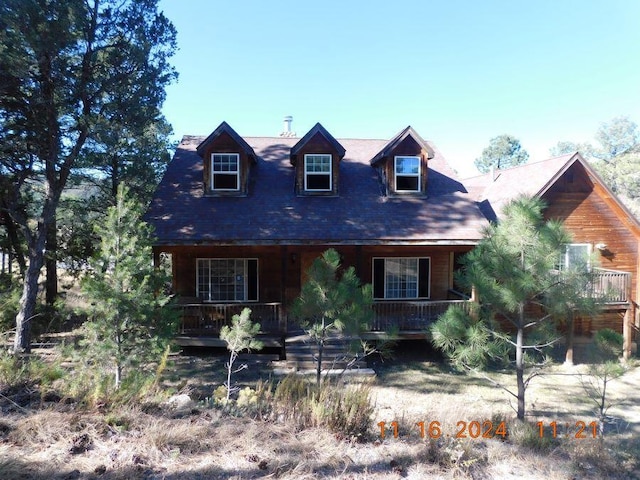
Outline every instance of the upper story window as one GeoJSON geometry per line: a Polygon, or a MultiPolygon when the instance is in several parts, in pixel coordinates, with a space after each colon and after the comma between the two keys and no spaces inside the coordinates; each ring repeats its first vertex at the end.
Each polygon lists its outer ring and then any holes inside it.
{"type": "Polygon", "coordinates": [[[395,159],[394,169],[395,173],[395,192],[420,192],[420,184],[421,172],[420,157],[416,156],[396,156],[395,159]]]}
{"type": "Polygon", "coordinates": [[[239,157],[239,153],[212,153],[211,160],[211,188],[215,191],[238,191],[240,188],[240,178],[239,157]]]}
{"type": "Polygon", "coordinates": [[[332,156],[329,154],[304,154],[304,188],[308,191],[332,191],[332,156]]]}
{"type": "Polygon", "coordinates": [[[586,266],[590,268],[591,244],[567,244],[564,248],[564,252],[561,253],[557,267],[558,270],[567,270],[573,268],[578,268],[586,266]]]}

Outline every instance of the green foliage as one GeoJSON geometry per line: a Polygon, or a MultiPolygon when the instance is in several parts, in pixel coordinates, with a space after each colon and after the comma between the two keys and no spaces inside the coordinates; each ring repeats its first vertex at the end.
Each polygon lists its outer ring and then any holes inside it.
{"type": "Polygon", "coordinates": [[[529,158],[529,154],[521,146],[520,141],[511,135],[503,134],[491,139],[488,147],[483,150],[481,157],[477,158],[474,163],[480,173],[488,173],[492,168],[503,169],[526,163],[529,158]]]}
{"type": "Polygon", "coordinates": [[[585,374],[580,375],[581,384],[586,395],[595,404],[595,411],[599,420],[600,435],[603,436],[605,432],[606,414],[612,403],[608,389],[610,382],[620,378],[626,371],[626,365],[619,363],[623,350],[623,336],[611,329],[602,329],[596,333],[588,351],[590,363],[585,374]]]}
{"type": "Polygon", "coordinates": [[[592,275],[583,263],[559,272],[556,267],[565,244],[570,243],[570,238],[565,229],[557,222],[544,220],[543,212],[544,204],[538,199],[520,198],[505,206],[500,223],[488,227],[480,244],[463,259],[461,284],[476,288],[482,307],[469,312],[452,308],[432,326],[433,344],[444,351],[456,365],[465,368],[483,368],[496,359],[510,359],[509,365],[516,371],[517,393],[507,390],[518,399],[518,417],[523,419],[525,392],[528,383],[547,360],[547,351],[560,337],[555,326],[577,312],[592,312],[596,302],[587,295],[592,275]],[[526,368],[530,377],[524,378],[526,368]]]}
{"type": "Polygon", "coordinates": [[[553,155],[578,151],[586,158],[592,161],[594,167],[609,187],[636,216],[640,216],[640,129],[629,117],[619,116],[601,124],[594,136],[596,141],[595,145],[591,143],[560,142],[551,151],[553,155]]]}
{"type": "Polygon", "coordinates": [[[454,367],[459,368],[469,367],[476,368],[485,368],[491,364],[504,363],[508,355],[508,338],[497,332],[489,318],[480,318],[476,315],[470,315],[460,307],[451,307],[441,316],[432,330],[432,343],[441,350],[452,360],[454,367]]]}
{"type": "Polygon", "coordinates": [[[235,390],[231,384],[231,378],[232,374],[246,368],[246,364],[234,370],[233,365],[239,353],[243,351],[260,350],[263,348],[263,343],[255,338],[260,331],[260,324],[251,322],[250,317],[252,310],[248,308],[244,308],[240,314],[232,315],[232,326],[224,325],[221,329],[220,334],[220,338],[227,343],[227,348],[230,352],[230,358],[226,365],[227,370],[226,395],[226,402],[229,403],[231,392],[235,390]]]}
{"type": "Polygon", "coordinates": [[[106,223],[96,230],[102,240],[100,249],[90,262],[91,272],[83,281],[83,291],[91,306],[89,310],[90,318],[84,325],[80,353],[89,367],[111,372],[112,384],[117,389],[128,374],[138,373],[162,356],[173,337],[177,323],[177,312],[168,306],[172,298],[163,292],[163,286],[166,280],[165,275],[152,265],[151,234],[149,226],[141,222],[141,206],[128,197],[126,188],[120,187],[116,205],[109,209],[106,223]]]}
{"type": "Polygon", "coordinates": [[[622,356],[623,350],[623,336],[619,333],[609,328],[606,328],[598,331],[594,336],[591,351],[591,355],[594,362],[603,361],[616,361],[622,356]]]}
{"type": "MultiPolygon", "coordinates": [[[[0,3],[0,121],[0,177],[2,181],[2,206],[23,238],[11,243],[27,247],[28,259],[20,310],[16,318],[16,336],[14,351],[30,350],[30,323],[36,309],[39,277],[46,256],[56,256],[55,243],[48,234],[56,229],[56,215],[61,197],[71,178],[104,166],[107,156],[116,171],[126,170],[121,161],[123,147],[115,148],[113,138],[130,147],[126,153],[130,163],[133,157],[141,167],[155,154],[139,145],[149,141],[157,128],[159,144],[163,142],[161,107],[165,97],[164,88],[177,77],[168,60],[176,50],[176,30],[158,10],[158,0],[106,0],[100,1],[68,0],[8,0],[0,3]],[[145,156],[135,156],[144,150],[145,156]]],[[[167,154],[155,149],[158,160],[166,158],[167,154]]]]}
{"type": "Polygon", "coordinates": [[[0,334],[13,328],[15,320],[15,317],[18,311],[21,291],[21,285],[14,279],[7,275],[0,279],[0,334]]]}
{"type": "Polygon", "coordinates": [[[320,384],[321,369],[324,343],[329,336],[341,335],[356,338],[367,329],[373,314],[372,307],[373,297],[371,284],[361,285],[353,267],[349,267],[340,274],[340,256],[336,250],[329,249],[313,262],[308,272],[308,278],[302,287],[301,292],[291,308],[291,314],[316,344],[318,350],[316,376],[316,382],[320,384]]]}
{"type": "Polygon", "coordinates": [[[62,378],[65,373],[61,367],[59,361],[48,362],[36,357],[25,357],[11,354],[5,351],[0,351],[0,394],[4,395],[26,390],[35,389],[39,390],[42,398],[51,389],[54,382],[62,378]]]}
{"type": "Polygon", "coordinates": [[[559,445],[559,441],[553,437],[552,432],[550,428],[545,428],[543,437],[540,434],[540,430],[537,424],[524,421],[516,421],[509,424],[509,440],[514,444],[541,454],[548,454],[559,445]]]}

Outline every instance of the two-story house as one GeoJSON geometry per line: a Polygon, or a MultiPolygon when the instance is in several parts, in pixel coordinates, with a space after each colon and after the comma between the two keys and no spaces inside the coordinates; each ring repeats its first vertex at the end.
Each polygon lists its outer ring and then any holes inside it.
{"type": "Polygon", "coordinates": [[[232,315],[249,305],[264,331],[283,336],[293,327],[287,321],[287,307],[299,293],[308,267],[326,248],[334,248],[341,254],[344,264],[354,266],[362,282],[373,284],[375,319],[371,329],[375,332],[395,325],[404,336],[422,335],[428,325],[452,303],[468,302],[468,297],[455,289],[454,276],[458,258],[477,244],[487,223],[498,219],[502,204],[520,193],[542,196],[548,203],[548,217],[560,218],[574,234],[575,244],[568,246],[566,261],[570,263],[572,252],[585,250],[602,252],[601,290],[607,290],[612,308],[592,319],[583,319],[576,328],[584,336],[605,325],[625,332],[629,351],[635,318],[640,227],[584,160],[576,154],[460,181],[433,144],[424,140],[409,126],[390,140],[336,139],[319,123],[299,139],[288,135],[277,137],[242,137],[223,121],[207,138],[184,136],[155,195],[147,217],[157,234],[154,256],[171,258],[174,290],[181,300],[183,312],[181,334],[186,338],[213,338],[232,315]]]}

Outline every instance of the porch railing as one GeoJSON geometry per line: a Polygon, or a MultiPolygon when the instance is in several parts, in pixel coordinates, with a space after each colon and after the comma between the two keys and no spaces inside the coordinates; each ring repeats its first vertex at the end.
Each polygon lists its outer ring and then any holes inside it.
{"type": "Polygon", "coordinates": [[[231,325],[233,315],[239,314],[246,307],[251,309],[251,321],[261,324],[261,331],[267,333],[284,333],[287,329],[286,317],[279,303],[247,303],[237,304],[181,303],[176,306],[181,312],[180,334],[186,334],[208,336],[218,335],[223,325],[231,325]]]}
{"type": "Polygon", "coordinates": [[[631,273],[622,271],[611,270],[599,268],[594,268],[594,276],[591,287],[591,294],[597,299],[606,303],[623,303],[629,301],[631,289],[631,273]]]}
{"type": "Polygon", "coordinates": [[[452,305],[456,305],[468,311],[472,302],[465,300],[449,300],[447,301],[382,301],[374,303],[374,318],[372,326],[372,331],[385,331],[393,328],[403,331],[417,331],[426,329],[433,323],[452,305]]]}

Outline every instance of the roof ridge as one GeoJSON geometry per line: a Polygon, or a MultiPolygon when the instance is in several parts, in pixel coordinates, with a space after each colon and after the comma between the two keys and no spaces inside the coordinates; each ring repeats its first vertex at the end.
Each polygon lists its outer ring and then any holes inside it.
{"type": "MultiPolygon", "coordinates": [[[[559,155],[543,159],[525,163],[502,169],[496,169],[494,173],[502,173],[525,167],[533,166],[545,162],[562,158],[563,157],[571,158],[579,152],[576,152],[559,155]]],[[[481,174],[470,177],[467,177],[463,180],[470,180],[488,176],[492,174],[491,172],[481,174]]]]}

